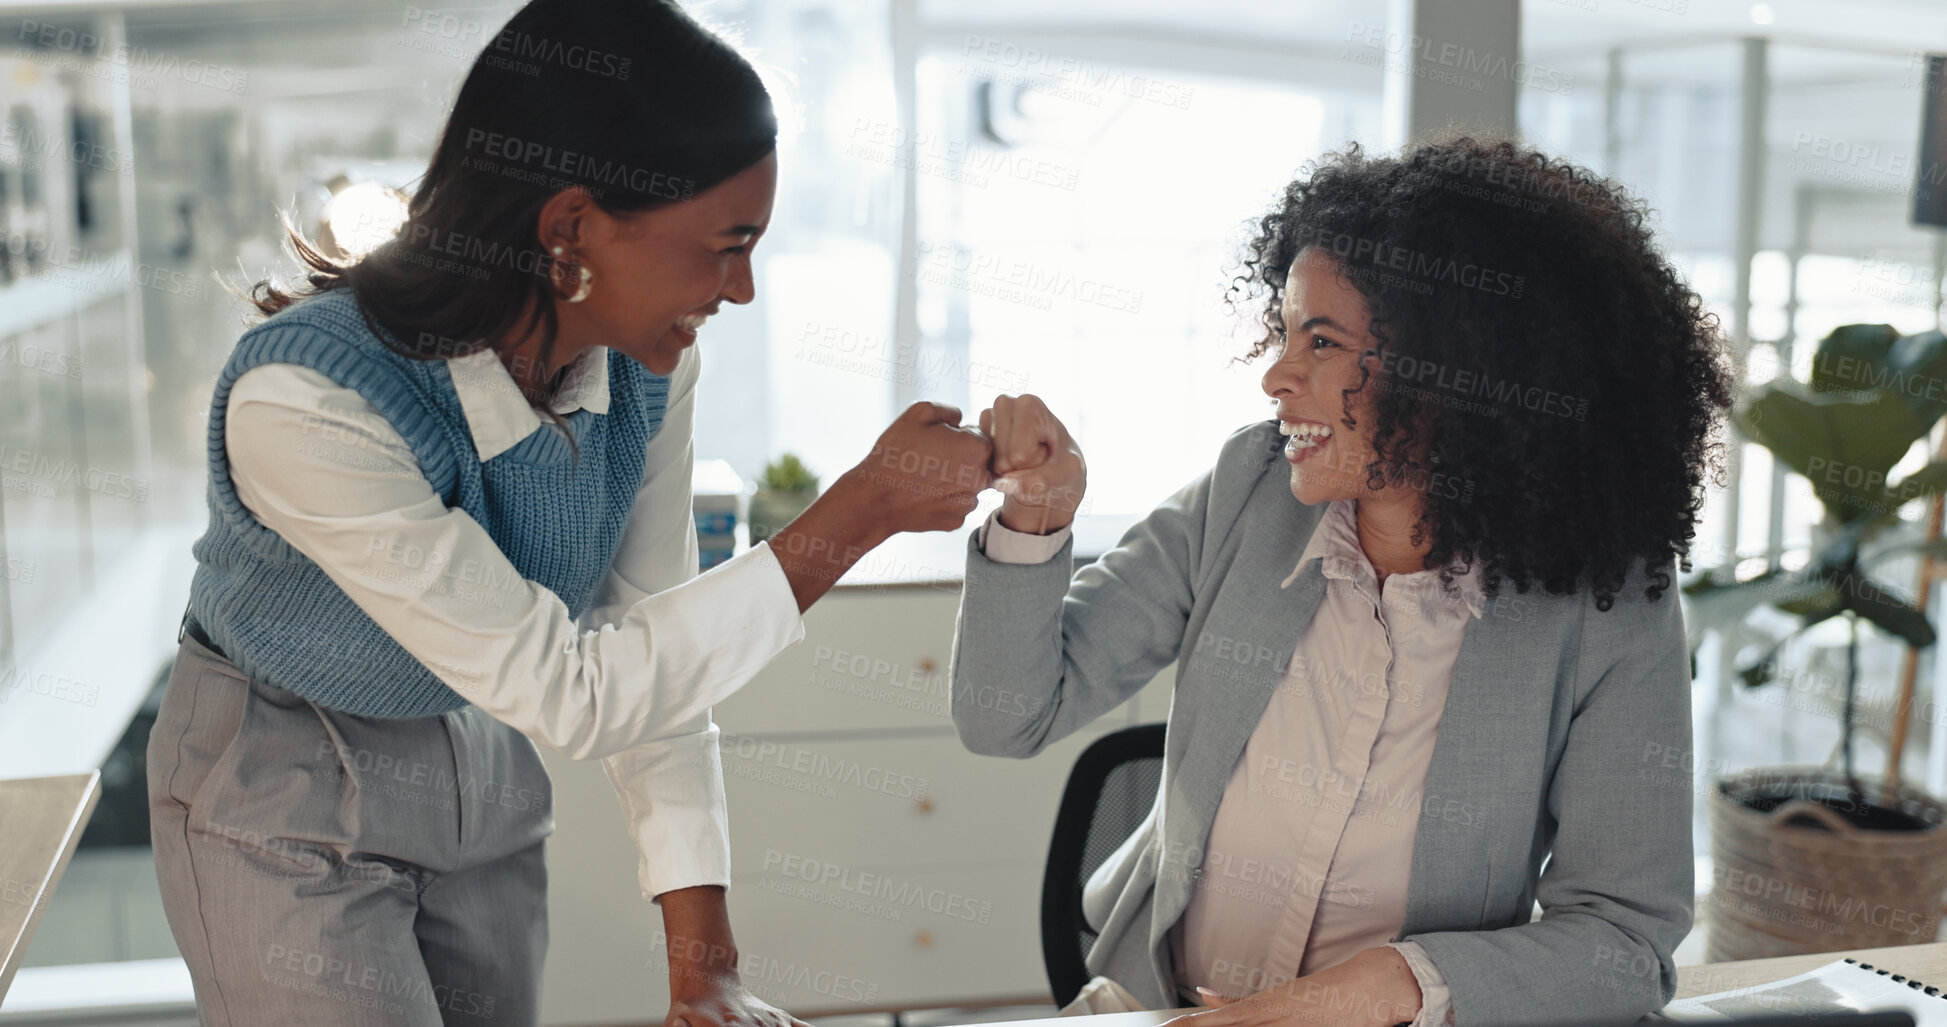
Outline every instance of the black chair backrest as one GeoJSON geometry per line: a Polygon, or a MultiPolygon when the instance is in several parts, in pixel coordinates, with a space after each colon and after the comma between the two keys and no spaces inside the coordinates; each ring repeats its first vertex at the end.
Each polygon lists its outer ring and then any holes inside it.
{"type": "Polygon", "coordinates": [[[1056,1006],[1068,1005],[1091,977],[1083,959],[1098,937],[1083,918],[1081,901],[1083,886],[1099,865],[1139,827],[1154,805],[1162,772],[1165,724],[1157,723],[1125,728],[1098,739],[1081,754],[1067,782],[1056,819],[1042,888],[1041,927],[1044,960],[1056,1006]]]}

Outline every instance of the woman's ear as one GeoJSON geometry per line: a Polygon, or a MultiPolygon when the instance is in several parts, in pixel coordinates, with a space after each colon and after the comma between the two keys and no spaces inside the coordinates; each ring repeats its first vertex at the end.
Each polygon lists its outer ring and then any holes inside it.
{"type": "Polygon", "coordinates": [[[556,245],[571,249],[588,242],[588,223],[599,210],[586,190],[578,186],[556,192],[543,206],[537,218],[537,237],[544,251],[551,252],[556,245]]]}

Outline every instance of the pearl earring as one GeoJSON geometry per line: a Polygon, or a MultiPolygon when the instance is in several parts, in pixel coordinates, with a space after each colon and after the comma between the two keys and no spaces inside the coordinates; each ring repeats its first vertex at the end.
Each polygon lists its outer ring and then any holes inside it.
{"type": "MultiPolygon", "coordinates": [[[[576,268],[578,279],[574,292],[564,298],[567,303],[579,303],[587,299],[592,290],[593,275],[584,264],[577,262],[572,266],[576,268]]],[[[565,247],[556,244],[550,251],[556,259],[549,271],[550,280],[558,289],[564,285],[555,273],[563,262],[565,247]]]]}

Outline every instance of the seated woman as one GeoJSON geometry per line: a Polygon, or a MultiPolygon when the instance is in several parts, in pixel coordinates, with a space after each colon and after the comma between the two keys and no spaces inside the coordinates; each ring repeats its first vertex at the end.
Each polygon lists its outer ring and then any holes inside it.
{"type": "Polygon", "coordinates": [[[1087,960],[1100,988],[1158,1010],[1204,1001],[1203,1024],[1627,1024],[1673,995],[1673,952],[1693,922],[1692,792],[1647,774],[1691,739],[1688,661],[1673,576],[1688,552],[1707,474],[1722,477],[1717,427],[1733,388],[1716,321],[1653,244],[1641,205],[1593,173],[1508,143],[1460,139],[1375,159],[1354,149],[1327,158],[1262,220],[1230,299],[1263,306],[1264,387],[1277,415],[1232,434],[1210,470],[1175,494],[1072,580],[1068,523],[1086,485],[1082,453],[1038,398],[1002,396],[982,417],[1005,502],[971,542],[952,676],[953,715],[962,741],[976,753],[1025,758],[1092,722],[1177,663],[1160,790],[1148,819],[1087,883],[1084,914],[1101,935],[1087,960]]]}

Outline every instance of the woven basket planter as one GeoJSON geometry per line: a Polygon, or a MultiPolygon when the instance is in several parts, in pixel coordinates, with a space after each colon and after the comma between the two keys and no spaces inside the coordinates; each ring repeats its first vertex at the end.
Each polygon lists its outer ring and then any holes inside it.
{"type": "Polygon", "coordinates": [[[1947,891],[1947,805],[1919,790],[1901,787],[1890,799],[1879,784],[1861,782],[1869,798],[1898,819],[1911,818],[1924,826],[1917,830],[1863,830],[1829,805],[1805,797],[1787,798],[1767,813],[1738,800],[1739,796],[1844,795],[1844,776],[1814,767],[1781,767],[1751,771],[1714,782],[1708,801],[1714,869],[1707,910],[1706,963],[1934,941],[1940,924],[1942,891],[1947,891]]]}

